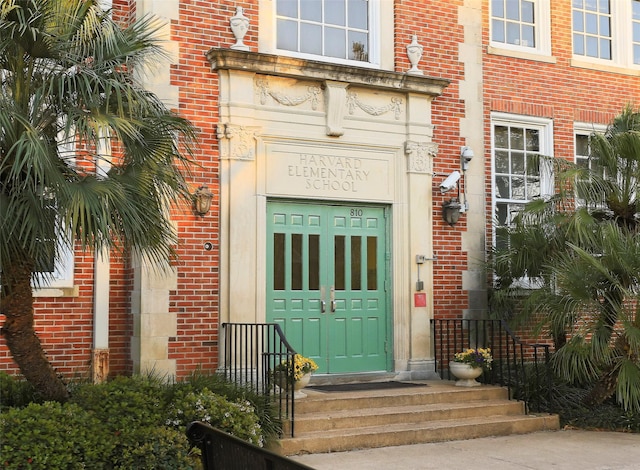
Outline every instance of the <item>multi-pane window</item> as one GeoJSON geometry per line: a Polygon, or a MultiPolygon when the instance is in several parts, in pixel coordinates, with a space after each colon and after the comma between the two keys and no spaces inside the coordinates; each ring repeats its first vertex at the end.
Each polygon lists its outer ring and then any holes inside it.
{"type": "Polygon", "coordinates": [[[536,26],[535,9],[535,5],[534,1],[522,0],[492,0],[491,19],[491,29],[492,41],[500,43],[515,45],[533,48],[536,48],[536,36],[535,32],[536,26]]]}
{"type": "Polygon", "coordinates": [[[369,62],[371,49],[370,0],[276,0],[276,49],[305,54],[364,62],[369,62]]]}
{"type": "MultiPolygon", "coordinates": [[[[74,280],[74,255],[72,250],[62,242],[57,248],[56,253],[51,253],[49,257],[45,260],[41,260],[41,264],[36,267],[37,271],[35,275],[37,279],[37,285],[42,288],[59,288],[72,287],[74,280]]],[[[76,144],[73,138],[65,138],[62,131],[57,135],[58,149],[58,156],[68,165],[75,165],[76,144]]],[[[48,204],[53,216],[57,210],[53,198],[48,198],[46,192],[43,196],[48,204]]]]}
{"type": "MultiPolygon", "coordinates": [[[[606,127],[601,125],[575,124],[574,142],[575,162],[578,167],[588,170],[590,175],[594,172],[602,177],[604,174],[604,169],[598,164],[597,160],[594,160],[591,154],[591,136],[593,132],[597,132],[601,133],[605,131],[606,127]]],[[[581,192],[581,181],[577,181],[578,194],[576,194],[576,206],[586,206],[585,194],[581,192]]]]}
{"type": "Polygon", "coordinates": [[[573,0],[573,51],[575,55],[579,55],[596,58],[612,60],[612,16],[610,0],[573,0]]]}
{"type": "MultiPolygon", "coordinates": [[[[497,225],[505,227],[511,226],[516,215],[523,210],[525,204],[535,198],[545,196],[551,192],[550,188],[551,172],[544,164],[540,156],[547,154],[550,147],[546,140],[551,136],[550,123],[538,120],[526,121],[510,121],[508,115],[498,119],[494,117],[492,129],[493,139],[493,169],[494,211],[497,225]]],[[[507,240],[496,239],[496,244],[506,243],[507,240]]]]}
{"type": "Polygon", "coordinates": [[[632,17],[631,21],[632,27],[632,47],[633,63],[640,66],[640,0],[634,0],[632,3],[632,17]]]}
{"type": "Polygon", "coordinates": [[[625,68],[637,68],[640,64],[640,0],[572,0],[572,24],[574,60],[583,60],[597,66],[598,62],[625,68]]]}
{"type": "Polygon", "coordinates": [[[510,55],[516,53],[535,54],[541,56],[551,56],[550,13],[551,9],[550,0],[490,0],[490,52],[510,55]]]}

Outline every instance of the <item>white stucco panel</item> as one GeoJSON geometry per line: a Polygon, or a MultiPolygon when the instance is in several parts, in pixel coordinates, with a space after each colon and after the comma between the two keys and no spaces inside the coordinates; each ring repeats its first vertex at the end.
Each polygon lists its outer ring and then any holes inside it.
{"type": "Polygon", "coordinates": [[[370,149],[352,146],[311,144],[302,142],[265,142],[266,160],[266,189],[268,195],[328,199],[391,202],[394,196],[394,152],[382,149],[370,149]]]}

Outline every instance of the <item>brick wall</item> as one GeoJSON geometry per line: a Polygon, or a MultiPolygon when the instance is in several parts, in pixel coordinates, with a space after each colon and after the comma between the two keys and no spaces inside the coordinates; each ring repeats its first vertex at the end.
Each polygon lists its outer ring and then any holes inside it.
{"type": "MultiPolygon", "coordinates": [[[[459,83],[464,77],[463,65],[458,60],[459,45],[464,39],[463,25],[458,24],[458,10],[464,1],[430,2],[400,1],[395,3],[396,30],[395,37],[396,72],[404,72],[410,67],[405,49],[413,34],[417,34],[419,43],[425,47],[419,67],[425,75],[450,80],[450,84],[444,91],[443,95],[434,99],[432,109],[433,139],[438,145],[438,154],[433,163],[434,173],[447,174],[460,169],[460,147],[466,143],[460,135],[460,120],[464,115],[464,104],[460,98],[459,83]]],[[[466,218],[462,217],[453,228],[443,221],[441,211],[442,203],[452,197],[452,193],[440,194],[438,183],[442,177],[437,175],[432,186],[433,203],[431,208],[424,208],[432,211],[433,227],[433,250],[438,259],[433,263],[434,317],[439,318],[459,318],[468,306],[467,294],[462,290],[462,273],[467,267],[466,253],[462,249],[462,234],[466,227],[466,218]]]]}
{"type": "MultiPolygon", "coordinates": [[[[179,44],[179,61],[171,65],[171,84],[179,89],[178,111],[193,122],[198,131],[199,145],[193,156],[196,163],[190,179],[193,189],[206,184],[215,195],[211,211],[204,217],[195,216],[187,207],[178,208],[173,216],[179,231],[178,285],[170,298],[170,310],[177,314],[177,334],[169,341],[169,359],[176,359],[178,377],[196,369],[213,370],[217,367],[218,348],[219,268],[221,254],[219,248],[219,173],[217,129],[218,119],[218,79],[204,56],[212,47],[228,47],[235,42],[228,21],[240,5],[252,22],[244,41],[253,51],[257,50],[258,1],[211,1],[181,0],[178,19],[171,20],[171,40],[179,44]],[[208,241],[214,246],[209,252],[203,247],[208,241]]],[[[554,2],[555,13],[552,22],[554,64],[488,54],[488,2],[483,2],[484,123],[486,156],[490,148],[490,111],[498,111],[553,118],[556,157],[573,158],[573,121],[606,123],[629,101],[640,102],[639,77],[571,67],[570,2],[554,2]]],[[[465,0],[431,2],[396,0],[393,7],[396,21],[394,43],[382,47],[394,47],[396,71],[403,72],[410,68],[405,48],[414,33],[425,49],[419,67],[428,76],[452,80],[442,95],[433,101],[434,140],[440,147],[434,163],[434,172],[443,174],[459,168],[459,151],[465,140],[460,136],[460,120],[464,117],[465,105],[460,98],[459,83],[464,77],[464,69],[458,58],[465,31],[458,21],[458,10],[465,0]]],[[[92,328],[93,264],[89,256],[78,254],[75,270],[79,296],[66,298],[36,298],[36,327],[55,368],[67,375],[88,375],[91,356],[92,328]]],[[[439,260],[433,263],[435,318],[459,318],[468,306],[467,296],[462,287],[462,274],[469,262],[462,246],[462,236],[467,224],[465,216],[452,228],[441,219],[441,205],[450,195],[442,196],[434,183],[432,208],[424,208],[432,214],[434,251],[439,260]]],[[[130,341],[133,325],[130,313],[131,268],[124,261],[113,259],[111,266],[110,335],[110,369],[113,374],[131,373],[132,368],[130,341]]],[[[113,0],[114,18],[127,23],[136,15],[135,0],[113,0]]],[[[485,156],[487,233],[491,233],[491,159],[485,156]]],[[[15,372],[16,368],[0,337],[0,369],[15,372]]]]}
{"type": "MultiPolygon", "coordinates": [[[[490,150],[490,112],[503,112],[553,119],[554,157],[574,160],[574,122],[582,122],[606,125],[628,103],[640,103],[640,79],[638,73],[632,75],[572,66],[571,2],[554,2],[552,19],[552,53],[556,63],[548,63],[484,53],[483,66],[486,141],[485,147],[490,150]]],[[[488,20],[488,8],[486,4],[483,16],[484,27],[483,48],[485,52],[489,43],[488,20]]],[[[490,188],[491,180],[491,168],[488,160],[486,168],[487,194],[487,212],[491,210],[490,188]]],[[[487,218],[487,231],[491,230],[490,219],[487,218]]]]}

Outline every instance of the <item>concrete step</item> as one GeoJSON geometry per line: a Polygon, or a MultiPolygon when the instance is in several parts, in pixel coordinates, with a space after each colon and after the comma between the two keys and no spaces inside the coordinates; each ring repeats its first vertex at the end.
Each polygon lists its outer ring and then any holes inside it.
{"type": "MultiPolygon", "coordinates": [[[[353,427],[355,420],[362,427],[403,423],[415,423],[425,421],[460,419],[473,416],[473,417],[499,415],[522,415],[524,411],[524,403],[516,401],[478,401],[463,403],[416,405],[406,406],[392,406],[362,409],[332,411],[325,413],[321,412],[307,413],[297,416],[295,423],[295,432],[299,433],[337,429],[347,429],[353,427]]],[[[291,428],[287,427],[287,431],[291,428]]]]}
{"type": "MultiPolygon", "coordinates": [[[[342,451],[358,449],[466,439],[480,437],[527,433],[544,430],[556,430],[560,427],[558,417],[554,415],[524,415],[524,403],[508,399],[507,390],[496,386],[485,386],[470,388],[454,386],[452,381],[429,381],[428,386],[352,392],[321,392],[305,388],[308,397],[295,401],[295,438],[283,438],[274,444],[274,450],[285,455],[342,451]]],[[[285,422],[285,436],[289,434],[290,426],[285,422]]]]}
{"type": "Polygon", "coordinates": [[[557,430],[559,426],[557,416],[547,415],[531,415],[509,416],[500,415],[416,423],[402,423],[334,430],[324,430],[297,434],[297,437],[279,440],[277,451],[284,455],[294,455],[312,453],[338,452],[359,449],[470,439],[474,438],[528,433],[545,430],[557,430]]]}
{"type": "Polygon", "coordinates": [[[376,390],[357,392],[324,393],[305,389],[307,397],[296,401],[295,408],[297,415],[316,412],[324,412],[342,410],[366,409],[382,407],[390,405],[398,406],[425,405],[451,403],[467,403],[474,400],[507,400],[507,391],[504,387],[486,386],[474,388],[454,387],[450,385],[431,384],[424,387],[415,387],[386,390],[376,390]]]}

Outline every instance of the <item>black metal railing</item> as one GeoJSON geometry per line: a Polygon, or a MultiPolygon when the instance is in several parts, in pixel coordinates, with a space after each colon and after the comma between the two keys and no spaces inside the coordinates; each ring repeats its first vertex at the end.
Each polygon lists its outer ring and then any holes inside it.
{"type": "Polygon", "coordinates": [[[255,392],[272,398],[281,423],[289,421],[288,429],[292,438],[294,434],[295,400],[294,390],[293,359],[296,353],[287,341],[279,325],[272,323],[223,323],[224,356],[224,373],[226,379],[255,392]]]}
{"type": "Polygon", "coordinates": [[[433,343],[434,347],[436,372],[444,379],[452,379],[448,366],[455,353],[470,348],[490,348],[493,359],[492,368],[484,371],[479,380],[486,384],[495,384],[508,387],[509,398],[524,401],[527,411],[542,411],[551,400],[552,386],[552,374],[550,364],[550,348],[549,344],[526,343],[514,334],[504,320],[444,319],[431,320],[433,343]]]}
{"type": "Polygon", "coordinates": [[[313,470],[312,468],[288,458],[252,444],[204,423],[196,421],[189,424],[186,431],[189,441],[200,449],[202,463],[205,470],[240,470],[253,469],[286,470],[313,470]]]}

